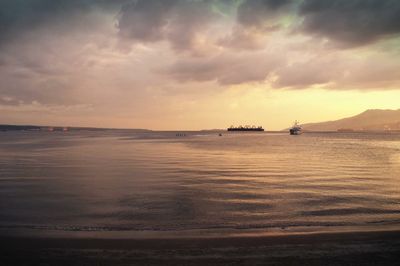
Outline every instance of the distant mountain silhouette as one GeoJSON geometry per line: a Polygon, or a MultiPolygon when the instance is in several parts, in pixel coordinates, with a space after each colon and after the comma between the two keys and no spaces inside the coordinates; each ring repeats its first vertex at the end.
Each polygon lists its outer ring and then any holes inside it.
{"type": "Polygon", "coordinates": [[[322,122],[318,123],[313,123],[303,124],[302,126],[305,131],[334,131],[341,130],[345,131],[350,130],[400,130],[400,109],[396,110],[389,110],[371,109],[366,111],[355,116],[333,121],[322,122]]]}

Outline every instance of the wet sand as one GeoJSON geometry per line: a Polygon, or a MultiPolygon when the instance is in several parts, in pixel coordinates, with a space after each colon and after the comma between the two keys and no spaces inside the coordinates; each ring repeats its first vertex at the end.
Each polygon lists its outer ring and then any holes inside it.
{"type": "Polygon", "coordinates": [[[400,261],[400,231],[382,231],[376,232],[319,233],[252,237],[195,238],[155,239],[138,239],[50,238],[0,237],[1,248],[0,255],[0,265],[397,265],[400,261]]]}

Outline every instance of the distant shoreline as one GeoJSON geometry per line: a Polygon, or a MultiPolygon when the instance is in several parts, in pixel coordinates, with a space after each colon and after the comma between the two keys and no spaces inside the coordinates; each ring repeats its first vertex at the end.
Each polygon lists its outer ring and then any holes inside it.
{"type": "MultiPolygon", "coordinates": [[[[189,130],[157,130],[134,128],[107,128],[85,127],[72,127],[50,126],[24,125],[12,125],[0,124],[0,132],[11,131],[41,131],[48,132],[47,128],[51,128],[55,131],[63,131],[65,128],[69,131],[131,131],[144,133],[161,132],[192,132],[215,133],[221,133],[238,134],[242,133],[246,134],[253,133],[261,134],[276,133],[287,133],[289,129],[281,130],[252,131],[228,131],[225,129],[211,129],[189,130]]],[[[344,134],[359,133],[400,133],[400,130],[330,130],[322,131],[304,130],[303,133],[340,133],[344,134]]]]}
{"type": "Polygon", "coordinates": [[[121,131],[127,130],[145,132],[152,132],[152,130],[147,129],[131,128],[133,129],[125,128],[105,128],[89,127],[85,127],[63,126],[53,126],[31,125],[16,125],[0,124],[0,131],[48,131],[49,128],[54,129],[54,131],[61,131],[65,129],[72,131],[86,130],[87,131],[102,131],[119,130],[123,130],[121,131]]]}

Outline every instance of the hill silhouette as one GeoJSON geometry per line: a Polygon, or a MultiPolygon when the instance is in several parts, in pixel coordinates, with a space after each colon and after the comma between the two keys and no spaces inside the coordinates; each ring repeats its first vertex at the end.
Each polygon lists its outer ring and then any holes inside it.
{"type": "Polygon", "coordinates": [[[326,131],[349,130],[400,130],[400,109],[396,110],[369,109],[364,112],[354,116],[337,120],[315,123],[308,123],[302,125],[304,130],[309,131],[326,131]]]}

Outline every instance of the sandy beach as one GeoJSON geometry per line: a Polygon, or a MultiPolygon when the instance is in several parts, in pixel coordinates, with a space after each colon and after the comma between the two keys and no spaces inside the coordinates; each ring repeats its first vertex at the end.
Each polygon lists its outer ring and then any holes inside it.
{"type": "Polygon", "coordinates": [[[199,238],[155,239],[105,239],[83,238],[79,239],[63,238],[35,238],[13,237],[1,237],[0,265],[394,265],[400,261],[400,231],[381,231],[379,232],[356,232],[303,234],[249,237],[199,238]]]}

